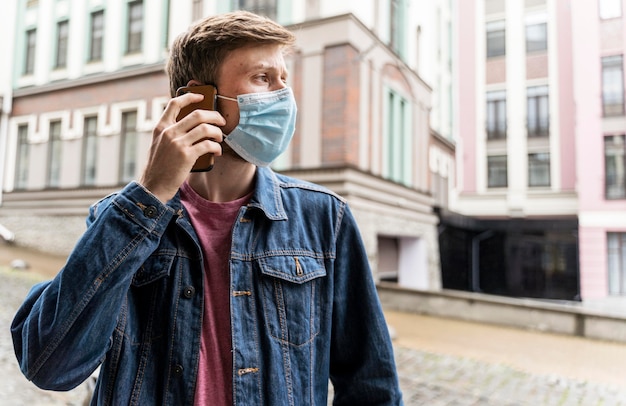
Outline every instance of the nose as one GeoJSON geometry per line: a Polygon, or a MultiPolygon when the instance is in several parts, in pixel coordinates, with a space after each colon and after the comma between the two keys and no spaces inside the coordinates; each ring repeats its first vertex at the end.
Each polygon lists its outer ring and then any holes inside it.
{"type": "Polygon", "coordinates": [[[274,91],[283,89],[289,86],[282,80],[282,79],[275,82],[275,85],[272,86],[271,90],[274,91]]]}

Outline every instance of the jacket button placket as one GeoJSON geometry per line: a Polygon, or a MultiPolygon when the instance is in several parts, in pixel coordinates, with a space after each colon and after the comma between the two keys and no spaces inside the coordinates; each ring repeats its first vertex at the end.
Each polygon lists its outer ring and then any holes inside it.
{"type": "Polygon", "coordinates": [[[253,396],[258,396],[258,390],[257,379],[259,371],[258,347],[257,336],[255,318],[256,313],[255,308],[256,303],[254,286],[249,285],[254,282],[254,276],[250,274],[253,270],[253,262],[250,257],[255,248],[249,245],[253,238],[254,221],[249,217],[252,209],[244,208],[240,213],[233,229],[230,272],[231,276],[231,326],[232,324],[234,358],[233,373],[235,392],[235,403],[240,404],[245,399],[249,399],[253,396]]]}

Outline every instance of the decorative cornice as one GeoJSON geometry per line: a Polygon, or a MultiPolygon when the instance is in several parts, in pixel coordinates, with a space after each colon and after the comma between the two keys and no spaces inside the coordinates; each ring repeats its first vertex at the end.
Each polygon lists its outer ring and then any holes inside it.
{"type": "Polygon", "coordinates": [[[113,81],[120,80],[157,73],[164,73],[164,62],[160,62],[154,64],[134,66],[112,72],[101,73],[79,77],[74,79],[67,79],[38,86],[32,86],[13,90],[13,98],[29,96],[70,89],[113,81]]]}

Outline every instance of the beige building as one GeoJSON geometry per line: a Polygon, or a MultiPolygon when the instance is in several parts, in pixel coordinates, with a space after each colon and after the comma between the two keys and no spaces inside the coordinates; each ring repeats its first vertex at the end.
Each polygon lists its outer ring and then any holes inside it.
{"type": "Polygon", "coordinates": [[[429,129],[432,89],[416,72],[418,36],[413,2],[392,0],[351,2],[307,1],[228,2],[180,0],[175,1],[81,0],[20,1],[16,14],[17,34],[12,80],[12,105],[2,137],[6,142],[0,223],[16,234],[16,243],[66,255],[82,232],[89,204],[138,176],[145,162],[153,127],[169,97],[167,79],[163,71],[170,39],[198,17],[242,7],[269,15],[291,28],[297,37],[297,47],[287,62],[299,107],[297,130],[289,150],[275,163],[275,170],[325,185],[348,199],[359,225],[377,278],[398,281],[401,285],[421,289],[437,289],[441,287],[437,235],[437,218],[433,212],[433,184],[437,180],[439,190],[447,189],[447,173],[454,144],[429,129]],[[431,167],[439,172],[434,178],[431,167]]]}

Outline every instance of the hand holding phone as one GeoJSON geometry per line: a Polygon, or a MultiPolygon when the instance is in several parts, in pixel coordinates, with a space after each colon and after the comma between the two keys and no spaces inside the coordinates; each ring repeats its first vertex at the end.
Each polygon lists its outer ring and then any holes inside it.
{"type": "MultiPolygon", "coordinates": [[[[194,86],[182,87],[177,90],[176,97],[190,92],[204,95],[204,99],[197,103],[193,103],[182,108],[175,121],[179,121],[193,111],[197,109],[215,110],[217,91],[216,87],[212,85],[200,85],[198,86],[194,86]]],[[[191,172],[206,172],[212,170],[214,163],[214,156],[211,152],[198,158],[191,170],[191,172]]]]}

